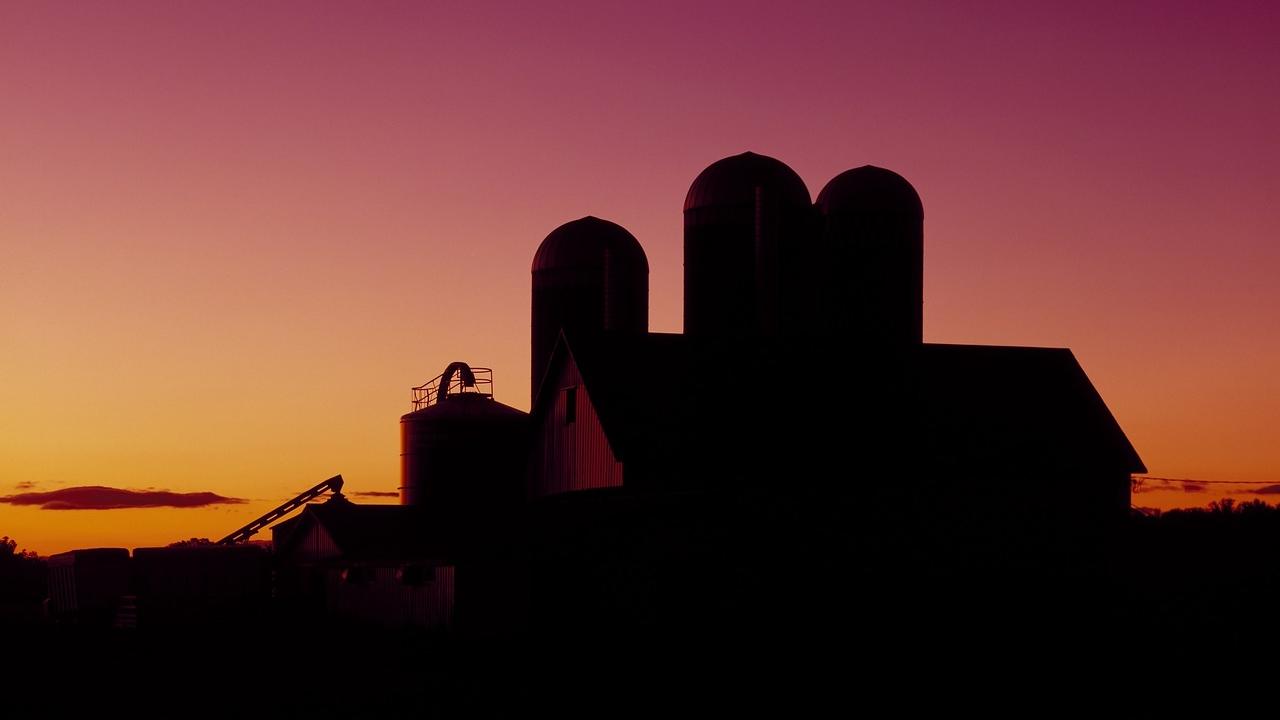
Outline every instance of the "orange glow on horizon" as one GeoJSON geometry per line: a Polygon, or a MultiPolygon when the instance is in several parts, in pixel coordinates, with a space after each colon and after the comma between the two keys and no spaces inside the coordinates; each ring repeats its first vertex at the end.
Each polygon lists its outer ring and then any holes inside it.
{"type": "MultiPolygon", "coordinates": [[[[925,341],[1070,347],[1155,476],[1280,482],[1280,332],[1280,205],[1280,173],[1279,10],[1162,6],[1158,9],[1029,8],[1014,2],[976,17],[971,9],[741,5],[732,14],[716,3],[620,10],[570,2],[547,8],[225,3],[192,6],[145,2],[119,7],[7,3],[0,14],[0,378],[0,495],[81,485],[214,492],[250,502],[197,509],[57,511],[0,504],[0,533],[44,554],[85,546],[143,546],[225,534],[297,492],[340,472],[350,492],[396,490],[399,470],[398,417],[409,409],[407,391],[458,359],[493,368],[497,400],[528,409],[529,263],[541,238],[563,222],[590,214],[620,223],[641,240],[650,261],[651,330],[680,332],[682,292],[681,202],[691,180],[711,161],[749,149],[787,161],[816,194],[837,172],[871,162],[910,179],[925,201],[925,341]]],[[[1201,505],[1240,488],[1210,485],[1206,492],[1160,491],[1134,495],[1136,506],[1201,505]]]]}

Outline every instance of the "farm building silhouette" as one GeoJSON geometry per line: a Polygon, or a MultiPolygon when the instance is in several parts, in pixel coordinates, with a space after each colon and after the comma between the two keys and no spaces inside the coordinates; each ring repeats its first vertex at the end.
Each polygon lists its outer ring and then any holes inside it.
{"type": "Polygon", "coordinates": [[[904,600],[980,590],[987,600],[1010,586],[1104,560],[1130,508],[1130,476],[1146,469],[1070,350],[923,343],[923,205],[913,186],[895,172],[866,165],[837,175],[814,200],[798,175],[779,160],[749,152],[714,162],[695,179],[684,202],[684,334],[648,332],[648,261],[639,241],[620,225],[590,216],[558,226],[539,246],[532,261],[531,411],[526,414],[493,398],[490,371],[455,362],[433,381],[414,390],[414,410],[403,417],[401,506],[360,506],[337,494],[272,527],[277,597],[296,613],[392,626],[452,627],[479,632],[721,627],[832,628],[857,623],[858,608],[902,609],[904,600]]]}

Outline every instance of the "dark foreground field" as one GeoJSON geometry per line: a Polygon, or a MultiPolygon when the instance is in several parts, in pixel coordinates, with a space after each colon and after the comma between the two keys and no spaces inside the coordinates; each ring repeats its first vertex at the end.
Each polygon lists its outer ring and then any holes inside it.
{"type": "Polygon", "coordinates": [[[1121,601],[1112,615],[1064,615],[1070,608],[1055,601],[1044,614],[1024,609],[1004,617],[941,594],[929,599],[939,610],[930,618],[923,607],[864,615],[822,633],[813,622],[796,622],[796,630],[743,627],[736,633],[660,632],[544,635],[495,638],[313,626],[168,632],[83,630],[33,626],[6,636],[5,717],[397,717],[713,717],[740,716],[821,717],[945,710],[998,708],[1020,714],[1048,700],[1070,704],[1103,698],[1113,707],[1141,707],[1152,693],[1165,696],[1199,686],[1207,672],[1229,669],[1233,663],[1269,664],[1277,633],[1248,619],[1225,620],[1184,605],[1177,613],[1145,614],[1121,601]],[[1040,698],[1034,706],[1022,705],[1028,695],[1040,698]]]}
{"type": "Polygon", "coordinates": [[[608,614],[564,611],[563,618],[592,617],[591,622],[499,636],[381,630],[307,620],[285,613],[213,627],[98,630],[49,624],[31,616],[1,625],[0,717],[451,717],[635,716],[668,717],[896,715],[918,710],[1005,709],[1023,716],[1074,703],[1147,713],[1150,699],[1209,698],[1229,703],[1247,697],[1251,677],[1274,674],[1280,629],[1272,617],[1280,602],[1280,528],[1275,509],[1255,507],[1134,518],[1116,552],[1089,555],[1090,562],[945,570],[922,563],[896,563],[892,571],[853,562],[829,569],[820,585],[798,579],[762,602],[743,599],[736,613],[631,629],[607,626],[608,614]]]}

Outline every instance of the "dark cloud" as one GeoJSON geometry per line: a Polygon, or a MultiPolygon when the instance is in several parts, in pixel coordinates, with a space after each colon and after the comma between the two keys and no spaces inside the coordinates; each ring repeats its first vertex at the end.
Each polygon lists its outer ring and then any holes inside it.
{"type": "Polygon", "coordinates": [[[161,507],[191,508],[222,504],[241,504],[246,500],[221,496],[211,492],[180,493],[161,490],[130,490],[100,486],[80,486],[60,489],[48,492],[29,492],[0,497],[0,503],[37,506],[45,510],[96,510],[161,507]]]}
{"type": "Polygon", "coordinates": [[[1188,493],[1198,493],[1205,492],[1207,489],[1205,485],[1185,482],[1181,484],[1183,492],[1188,493]]]}
{"type": "Polygon", "coordinates": [[[1266,495],[1280,494],[1280,484],[1272,484],[1244,491],[1242,491],[1249,494],[1266,495]]]}
{"type": "Polygon", "coordinates": [[[14,488],[20,491],[31,490],[36,487],[36,483],[29,481],[23,481],[15,484],[14,488]]]}
{"type": "Polygon", "coordinates": [[[397,491],[362,491],[350,493],[352,495],[364,497],[399,497],[400,493],[397,491]]]}

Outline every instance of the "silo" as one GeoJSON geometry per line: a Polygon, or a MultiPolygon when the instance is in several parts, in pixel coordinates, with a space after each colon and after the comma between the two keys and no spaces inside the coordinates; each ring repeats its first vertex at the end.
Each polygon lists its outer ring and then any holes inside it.
{"type": "Polygon", "coordinates": [[[827,278],[823,285],[822,316],[828,332],[870,347],[895,347],[922,343],[923,263],[923,210],[920,196],[908,181],[893,171],[868,165],[846,171],[832,179],[819,194],[816,204],[820,217],[827,278]]]}
{"type": "Polygon", "coordinates": [[[643,334],[648,331],[648,263],[643,248],[631,233],[615,223],[589,216],[562,225],[550,233],[539,246],[532,263],[532,312],[531,395],[535,398],[560,330],[596,332],[607,331],[643,334]]]}
{"type": "Polygon", "coordinates": [[[810,195],[803,181],[789,166],[773,158],[749,152],[715,161],[694,180],[684,202],[684,332],[689,335],[714,336],[801,334],[813,313],[812,274],[816,259],[812,229],[810,195]]]}
{"type": "Polygon", "coordinates": [[[526,448],[527,413],[498,402],[492,396],[492,372],[484,368],[471,369],[466,363],[454,362],[441,375],[424,385],[414,389],[414,411],[401,417],[402,462],[401,504],[465,509],[491,507],[517,502],[523,497],[526,448]]]}

